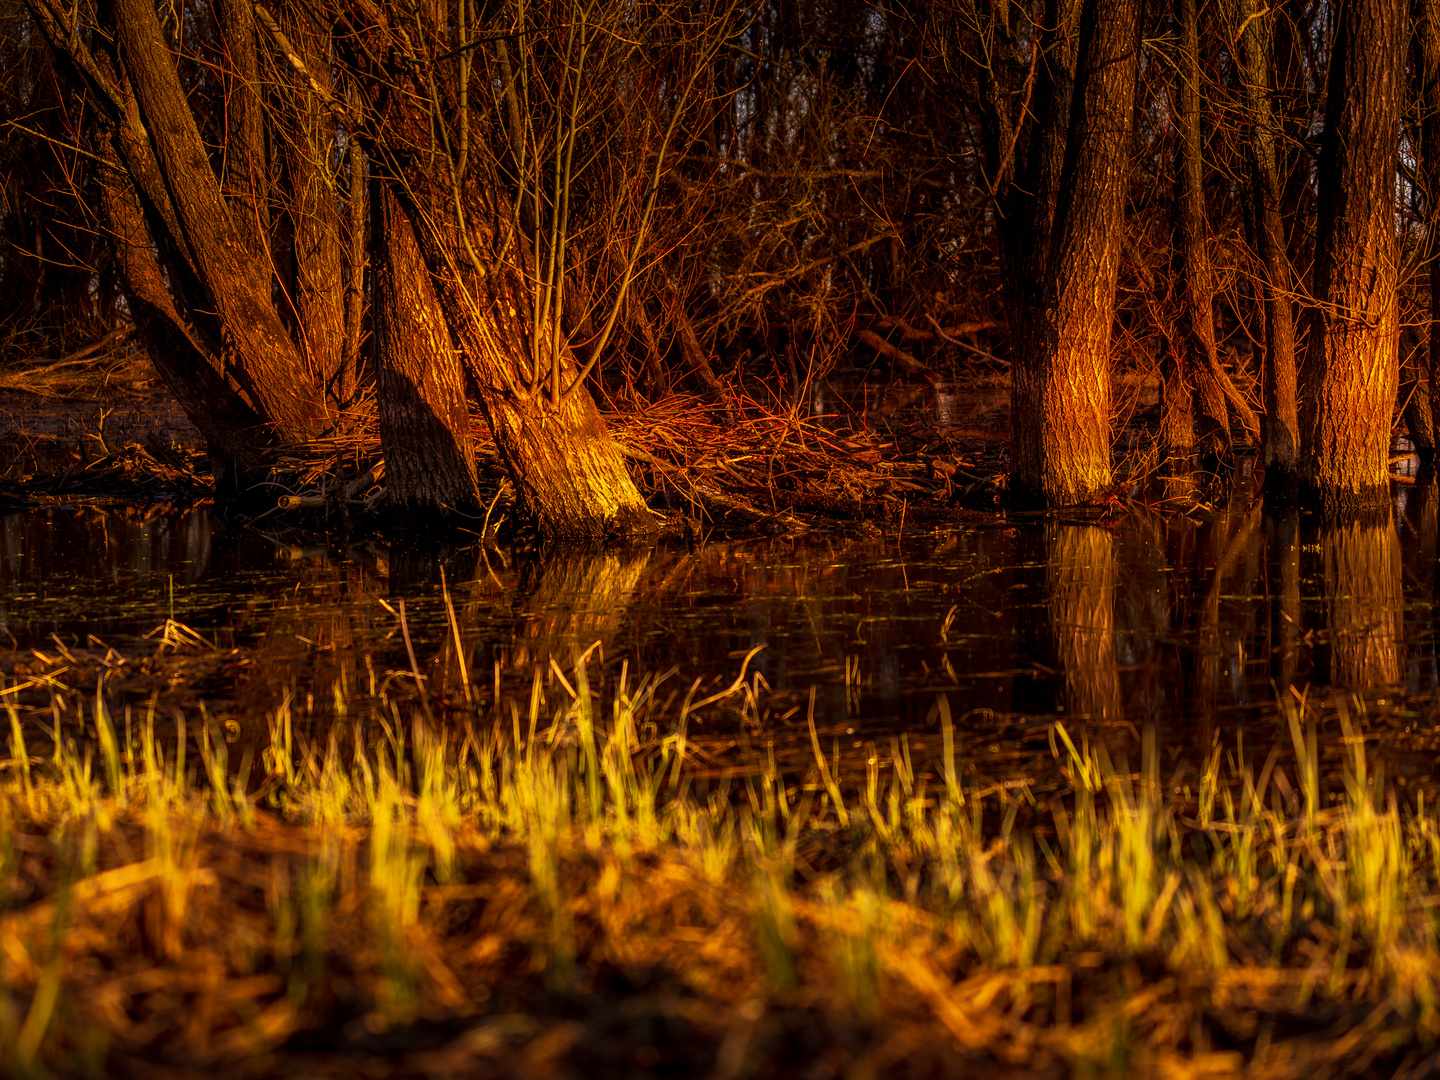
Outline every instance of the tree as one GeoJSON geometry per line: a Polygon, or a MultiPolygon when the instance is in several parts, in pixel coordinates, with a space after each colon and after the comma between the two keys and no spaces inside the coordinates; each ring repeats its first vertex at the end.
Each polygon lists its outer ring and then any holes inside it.
{"type": "MultiPolygon", "coordinates": [[[[1053,228],[1036,228],[1015,263],[1033,262],[1039,270],[1039,302],[1025,299],[1011,318],[1012,326],[1022,320],[1028,328],[1018,336],[1012,372],[1012,492],[1056,505],[1087,501],[1107,491],[1112,479],[1110,436],[1111,362],[1109,351],[1122,240],[1133,106],[1139,53],[1140,3],[1136,0],[1105,4],[1086,0],[1080,13],[1074,84],[1065,109],[1062,64],[1050,89],[1049,130],[1041,130],[1032,150],[1031,175],[1043,176],[1053,168],[1055,143],[1063,138],[1065,151],[1054,194],[1053,228]]],[[[1044,207],[1037,207],[1036,222],[1049,218],[1044,207]]]]}
{"type": "MultiPolygon", "coordinates": [[[[1419,132],[1419,166],[1424,191],[1426,234],[1432,256],[1429,262],[1429,323],[1427,361],[1423,366],[1428,377],[1432,435],[1430,449],[1433,454],[1433,433],[1440,428],[1440,394],[1435,393],[1437,373],[1440,369],[1440,336],[1434,329],[1440,317],[1440,267],[1434,257],[1436,238],[1440,231],[1440,3],[1435,0],[1413,0],[1411,13],[1412,31],[1412,82],[1420,111],[1419,132]]],[[[1407,353],[1405,359],[1413,364],[1414,358],[1407,353]]]]}
{"type": "Polygon", "coordinates": [[[1329,73],[1325,128],[1319,164],[1319,202],[1313,294],[1303,388],[1305,404],[1303,479],[1331,508],[1350,511],[1384,506],[1388,499],[1388,448],[1398,377],[1398,252],[1395,217],[1395,191],[1405,20],[1400,0],[1351,0],[1339,5],[1329,73]]]}
{"type": "MultiPolygon", "coordinates": [[[[1178,129],[1174,237],[1175,276],[1181,288],[1180,347],[1173,349],[1175,369],[1165,381],[1165,425],[1168,447],[1185,453],[1195,446],[1210,457],[1229,451],[1230,435],[1227,405],[1223,388],[1229,385],[1218,359],[1213,306],[1215,289],[1213,269],[1206,247],[1209,237],[1205,211],[1198,24],[1195,0],[1176,0],[1173,11],[1181,32],[1175,115],[1178,129]],[[1197,440],[1193,422],[1192,389],[1198,393],[1200,429],[1197,440]]],[[[1240,398],[1239,405],[1253,423],[1253,414],[1240,398]]]]}
{"type": "Polygon", "coordinates": [[[379,180],[390,187],[412,226],[440,302],[522,504],[543,531],[551,535],[647,531],[654,524],[585,385],[626,299],[675,130],[690,104],[690,88],[708,63],[709,19],[684,26],[696,41],[690,81],[673,90],[653,113],[658,130],[643,209],[609,300],[611,313],[585,367],[576,364],[565,329],[564,298],[572,256],[570,204],[585,158],[575,155],[601,87],[638,54],[625,9],[618,6],[581,10],[558,32],[534,14],[498,12],[489,26],[466,25],[476,14],[461,0],[453,23],[441,21],[442,11],[399,13],[361,3],[345,14],[349,29],[341,55],[363,90],[368,121],[363,131],[379,180]]]}
{"type": "Polygon", "coordinates": [[[41,0],[30,6],[48,41],[99,110],[99,119],[81,133],[100,163],[103,215],[115,239],[122,288],[155,366],[209,444],[222,490],[239,491],[264,474],[266,453],[278,443],[301,441],[323,430],[331,417],[318,387],[308,378],[304,358],[275,307],[264,230],[254,227],[253,187],[240,184],[240,199],[230,200],[223,192],[190,102],[206,99],[193,85],[187,93],[153,7],[145,0],[118,0],[94,12],[103,33],[85,35],[66,13],[41,0]]]}
{"type": "Polygon", "coordinates": [[[373,337],[380,434],[392,507],[406,517],[453,514],[476,515],[480,510],[462,364],[452,345],[448,328],[409,222],[394,195],[378,182],[374,196],[373,263],[376,269],[373,308],[373,337]]]}
{"type": "Polygon", "coordinates": [[[1300,434],[1297,410],[1298,386],[1292,301],[1292,278],[1281,214],[1282,191],[1277,144],[1280,134],[1271,89],[1275,12],[1247,0],[1231,0],[1227,7],[1238,75],[1243,87],[1242,110],[1248,136],[1248,164],[1252,213],[1257,237],[1264,311],[1265,345],[1262,363],[1263,451],[1267,485],[1281,490],[1293,486],[1297,477],[1300,434]]]}

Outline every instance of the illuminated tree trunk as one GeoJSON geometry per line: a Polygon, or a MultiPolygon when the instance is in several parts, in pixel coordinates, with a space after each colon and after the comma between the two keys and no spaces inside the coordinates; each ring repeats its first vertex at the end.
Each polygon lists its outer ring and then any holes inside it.
{"type": "MultiPolygon", "coordinates": [[[[451,146],[451,158],[433,152],[431,119],[411,95],[391,92],[380,105],[386,140],[375,147],[376,162],[412,224],[451,334],[463,358],[523,510],[539,530],[549,536],[594,536],[651,532],[656,526],[573,360],[558,317],[538,322],[521,242],[511,235],[502,181],[494,172],[494,159],[474,160],[451,146]]],[[[459,99],[458,91],[445,83],[438,92],[445,103],[459,99]]],[[[461,119],[456,130],[469,130],[461,119]]]]}
{"type": "Polygon", "coordinates": [[[1233,33],[1237,35],[1236,59],[1244,89],[1244,112],[1248,129],[1252,200],[1263,280],[1266,340],[1262,368],[1263,431],[1262,438],[1267,487],[1292,488],[1297,478],[1300,441],[1294,320],[1291,298],[1292,278],[1281,215],[1282,191],[1276,147],[1279,130],[1271,95],[1271,62],[1274,13],[1252,0],[1232,0],[1229,11],[1233,33]]]}
{"type": "MultiPolygon", "coordinates": [[[[258,465],[257,449],[276,442],[298,442],[322,431],[328,419],[324,405],[273,303],[271,266],[253,218],[258,201],[255,139],[243,70],[230,90],[238,111],[230,130],[242,155],[226,173],[237,186],[231,199],[224,195],[158,19],[150,0],[117,0],[97,12],[100,31],[88,38],[70,31],[67,14],[43,0],[28,5],[51,46],[73,64],[72,70],[91,91],[114,137],[102,151],[122,172],[106,181],[105,211],[116,231],[129,292],[145,308],[143,333],[156,365],[220,458],[219,473],[239,478],[258,465]]],[[[241,69],[251,69],[241,41],[241,69]]]]}
{"type": "Polygon", "coordinates": [[[1110,338],[1120,257],[1139,43],[1139,2],[1128,0],[1103,5],[1087,0],[1081,15],[1077,65],[1068,126],[1069,135],[1053,230],[1047,250],[1040,303],[1024,314],[1033,329],[1021,335],[1012,370],[1012,491],[1019,496],[1059,506],[1099,497],[1112,483],[1110,436],[1110,338]]]}
{"type": "Polygon", "coordinates": [[[1305,413],[1303,479],[1332,508],[1350,511],[1385,505],[1388,495],[1387,454],[1398,376],[1397,242],[1395,232],[1395,177],[1403,54],[1404,10],[1399,0],[1355,0],[1340,6],[1329,74],[1326,125],[1319,166],[1319,210],[1314,288],[1304,378],[1305,413]]]}
{"type": "Polygon", "coordinates": [[[268,266],[271,254],[270,180],[259,72],[259,54],[256,21],[250,0],[216,0],[215,11],[228,62],[220,74],[225,88],[226,140],[222,171],[223,190],[237,226],[254,259],[268,266]]]}
{"type": "Polygon", "coordinates": [[[393,196],[378,185],[375,199],[376,226],[372,231],[376,267],[373,341],[379,426],[386,467],[386,496],[392,510],[405,517],[480,513],[462,365],[451,344],[449,332],[409,222],[393,196]]]}
{"type": "Polygon", "coordinates": [[[150,0],[114,0],[114,26],[119,52],[134,91],[135,100],[173,203],[182,235],[171,239],[182,244],[203,287],[228,350],[227,369],[284,437],[302,439],[321,430],[326,414],[316,389],[306,377],[305,363],[272,304],[270,266],[258,265],[242,231],[237,228],[219,187],[150,0]]]}

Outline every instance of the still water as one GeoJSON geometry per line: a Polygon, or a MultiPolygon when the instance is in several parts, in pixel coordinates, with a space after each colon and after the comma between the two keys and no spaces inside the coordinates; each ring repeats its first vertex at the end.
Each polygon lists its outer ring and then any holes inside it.
{"type": "Polygon", "coordinates": [[[420,669],[454,662],[454,640],[440,583],[443,570],[469,669],[486,686],[597,646],[605,665],[721,683],[733,679],[748,651],[763,644],[748,670],[762,679],[768,713],[791,724],[815,686],[817,715],[832,729],[871,735],[933,723],[937,692],[945,691],[961,725],[1060,717],[1132,728],[1151,723],[1208,744],[1209,733],[1273,711],[1277,695],[1355,690],[1374,706],[1429,698],[1437,685],[1437,489],[1421,482],[1400,488],[1392,515],[1366,524],[1329,525],[1293,509],[1270,513],[1244,485],[1182,515],[1137,508],[1102,520],[1000,516],[986,524],[899,532],[895,524],[860,534],[601,549],[506,550],[461,544],[423,558],[370,541],[348,545],[224,521],[207,508],[53,505],[0,517],[0,649],[104,648],[130,655],[154,646],[143,637],[170,615],[243,659],[202,688],[237,702],[273,696],[276,680],[303,687],[409,668],[406,629],[420,669]]]}

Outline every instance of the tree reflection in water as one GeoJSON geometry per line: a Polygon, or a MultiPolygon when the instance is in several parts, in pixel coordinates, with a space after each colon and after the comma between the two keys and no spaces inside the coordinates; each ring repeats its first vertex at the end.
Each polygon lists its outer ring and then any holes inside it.
{"type": "Polygon", "coordinates": [[[1401,683],[1404,668],[1403,659],[1401,554],[1399,537],[1393,518],[1388,514],[1381,519],[1322,524],[1320,535],[1330,648],[1330,682],[1337,687],[1357,691],[1401,683]]]}
{"type": "Polygon", "coordinates": [[[654,551],[653,547],[598,548],[580,545],[569,548],[547,550],[544,559],[535,559],[522,564],[520,594],[516,601],[515,633],[501,664],[505,667],[548,670],[551,659],[568,670],[577,656],[598,642],[603,655],[613,655],[615,639],[625,624],[654,551]]]}
{"type": "Polygon", "coordinates": [[[1097,526],[1053,524],[1046,527],[1048,611],[1057,657],[1064,674],[1066,713],[1100,721],[1117,721],[1123,716],[1115,648],[1115,563],[1114,538],[1109,530],[1097,526]]]}
{"type": "Polygon", "coordinates": [[[46,507],[0,521],[0,642],[20,657],[32,648],[116,646],[130,654],[155,647],[142,637],[171,613],[224,647],[239,647],[198,690],[235,712],[260,716],[286,691],[319,719],[334,693],[420,675],[464,704],[463,670],[476,703],[492,700],[495,677],[518,683],[600,642],[608,666],[726,684],[755,645],[768,646],[750,665],[770,687],[764,704],[775,732],[800,723],[811,685],[817,686],[817,714],[850,751],[924,724],[942,691],[960,716],[1082,717],[1099,723],[1171,726],[1208,747],[1213,734],[1273,707],[1275,693],[1303,687],[1378,692],[1402,684],[1418,695],[1436,690],[1435,573],[1440,491],[1428,477],[1402,491],[1398,518],[1322,525],[1293,508],[1265,508],[1246,486],[1193,504],[1185,514],[1140,511],[1096,523],[1014,517],[905,533],[816,536],[619,549],[487,549],[463,543],[426,551],[409,544],[278,533],[212,519],[200,511],[46,507]],[[403,598],[414,663],[398,616],[403,598]]]}

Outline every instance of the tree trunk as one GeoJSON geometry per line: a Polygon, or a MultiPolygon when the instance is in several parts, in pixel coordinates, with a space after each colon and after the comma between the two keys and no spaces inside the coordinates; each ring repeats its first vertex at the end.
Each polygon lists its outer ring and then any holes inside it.
{"type": "MultiPolygon", "coordinates": [[[[1414,27],[1414,60],[1412,67],[1421,112],[1419,161],[1425,197],[1426,234],[1429,250],[1430,321],[1427,336],[1429,345],[1427,369],[1430,390],[1431,432],[1440,432],[1440,393],[1435,392],[1437,374],[1440,370],[1440,334],[1435,331],[1440,322],[1440,248],[1440,0],[1412,0],[1412,20],[1414,27]]],[[[1429,452],[1433,454],[1433,440],[1429,452]]]]}
{"type": "MultiPolygon", "coordinates": [[[[994,125],[996,132],[988,153],[995,184],[1008,184],[1004,201],[1004,233],[1008,315],[1012,336],[1012,351],[1019,355],[1028,353],[1027,339],[1032,328],[1031,314],[1041,308],[1065,158],[1067,133],[1070,129],[1078,36],[1079,0],[1047,0],[1044,25],[1037,40],[1040,56],[1034,59],[1036,115],[1025,150],[1024,170],[1017,173],[1014,166],[1016,132],[1003,112],[994,125]]],[[[991,93],[993,107],[1004,99],[991,93]]]]}
{"type": "MultiPolygon", "coordinates": [[[[401,204],[412,224],[454,342],[461,352],[524,512],[547,536],[596,536],[654,531],[655,524],[573,361],[558,315],[537,321],[531,284],[536,277],[526,260],[523,243],[511,235],[512,217],[496,157],[467,152],[463,146],[499,134],[483,127],[478,110],[461,111],[459,86],[446,81],[447,69],[437,67],[427,82],[395,87],[393,71],[376,118],[385,136],[366,149],[373,165],[401,204]],[[431,108],[458,117],[445,146],[436,148],[431,108]]],[[[373,31],[389,48],[406,49],[404,41],[382,26],[373,31]]]]}
{"type": "Polygon", "coordinates": [[[1433,412],[1429,381],[1424,370],[1428,367],[1428,344],[1413,327],[1407,327],[1400,334],[1400,374],[1397,407],[1404,420],[1413,446],[1421,458],[1426,461],[1433,459],[1435,448],[1433,412]]]}
{"type": "Polygon", "coordinates": [[[366,383],[361,346],[365,307],[365,276],[369,226],[368,171],[364,151],[356,134],[352,131],[347,134],[347,158],[349,169],[349,190],[347,204],[347,272],[345,292],[345,343],[341,362],[345,370],[352,372],[357,383],[366,383]]]}
{"type": "Polygon", "coordinates": [[[150,0],[113,0],[115,37],[142,118],[172,202],[181,236],[175,238],[191,256],[195,275],[203,285],[228,350],[227,369],[283,438],[301,440],[321,430],[327,413],[313,384],[306,378],[305,367],[272,304],[269,264],[258,265],[242,232],[237,229],[211,169],[210,162],[150,0]]]}
{"type": "MultiPolygon", "coordinates": [[[[357,390],[356,370],[347,363],[346,310],[345,246],[342,237],[341,205],[332,177],[330,157],[334,154],[337,134],[334,118],[311,86],[298,84],[282,90],[289,122],[282,126],[281,149],[287,182],[286,207],[290,219],[294,261],[293,302],[296,321],[295,337],[304,344],[310,377],[334,407],[344,407],[357,390]]],[[[286,33],[317,88],[325,94],[333,92],[326,38],[311,29],[309,16],[300,9],[284,11],[286,33]]],[[[297,81],[294,71],[285,72],[292,81],[297,81]]]]}
{"type": "Polygon", "coordinates": [[[1395,233],[1395,178],[1403,55],[1404,10],[1399,0],[1353,0],[1340,7],[1329,72],[1326,125],[1319,166],[1319,210],[1313,295],[1318,303],[1311,313],[1304,379],[1305,411],[1303,480],[1332,508],[1349,511],[1385,505],[1388,497],[1387,453],[1398,377],[1397,243],[1395,233]]]}
{"type": "Polygon", "coordinates": [[[222,41],[230,63],[221,74],[225,87],[226,139],[222,182],[239,231],[251,251],[251,257],[269,267],[271,222],[269,209],[270,182],[258,69],[258,48],[256,22],[251,0],[220,0],[214,5],[222,41]]]}
{"type": "Polygon", "coordinates": [[[152,363],[186,414],[207,443],[215,466],[217,491],[235,494],[262,478],[266,469],[265,451],[273,443],[261,419],[221,376],[200,336],[179,315],[154,252],[141,204],[108,138],[94,141],[98,156],[110,162],[113,167],[101,173],[101,222],[113,239],[114,254],[130,311],[152,363]]]}
{"type": "Polygon", "coordinates": [[[1261,10],[1256,0],[1233,0],[1229,7],[1233,35],[1239,33],[1236,60],[1245,91],[1244,107],[1249,133],[1249,158],[1254,216],[1262,271],[1266,335],[1261,381],[1264,413],[1262,439],[1267,486],[1279,490],[1291,489],[1297,480],[1300,433],[1297,406],[1298,396],[1291,272],[1281,214],[1282,192],[1276,148],[1280,128],[1273,108],[1270,78],[1274,15],[1269,8],[1261,10]]]}
{"type": "Polygon", "coordinates": [[[377,219],[371,231],[376,269],[373,336],[380,437],[386,465],[386,494],[391,510],[402,515],[432,517],[453,512],[475,516],[480,509],[462,365],[452,346],[447,327],[410,224],[394,197],[378,184],[372,200],[377,219]]]}
{"type": "Polygon", "coordinates": [[[1054,506],[1091,500],[1109,489],[1112,479],[1110,436],[1110,339],[1123,233],[1130,139],[1139,49],[1139,0],[1120,0],[1102,7],[1097,0],[1086,0],[1081,19],[1078,60],[1068,128],[1069,134],[1053,234],[1046,259],[1041,304],[1025,316],[1034,330],[1022,335],[1012,372],[1012,493],[1054,506]]]}
{"type": "MultiPolygon", "coordinates": [[[[1195,387],[1199,408],[1197,440],[1170,448],[1184,452],[1195,446],[1206,456],[1217,457],[1228,451],[1231,439],[1226,401],[1214,374],[1219,369],[1213,313],[1214,277],[1206,246],[1210,238],[1206,221],[1203,186],[1199,52],[1196,0],[1175,0],[1175,15],[1181,31],[1176,118],[1179,131],[1179,147],[1176,158],[1176,210],[1174,224],[1174,259],[1182,293],[1179,326],[1183,346],[1177,350],[1177,378],[1195,387]]],[[[1177,424],[1175,435],[1184,434],[1177,424]]]]}

